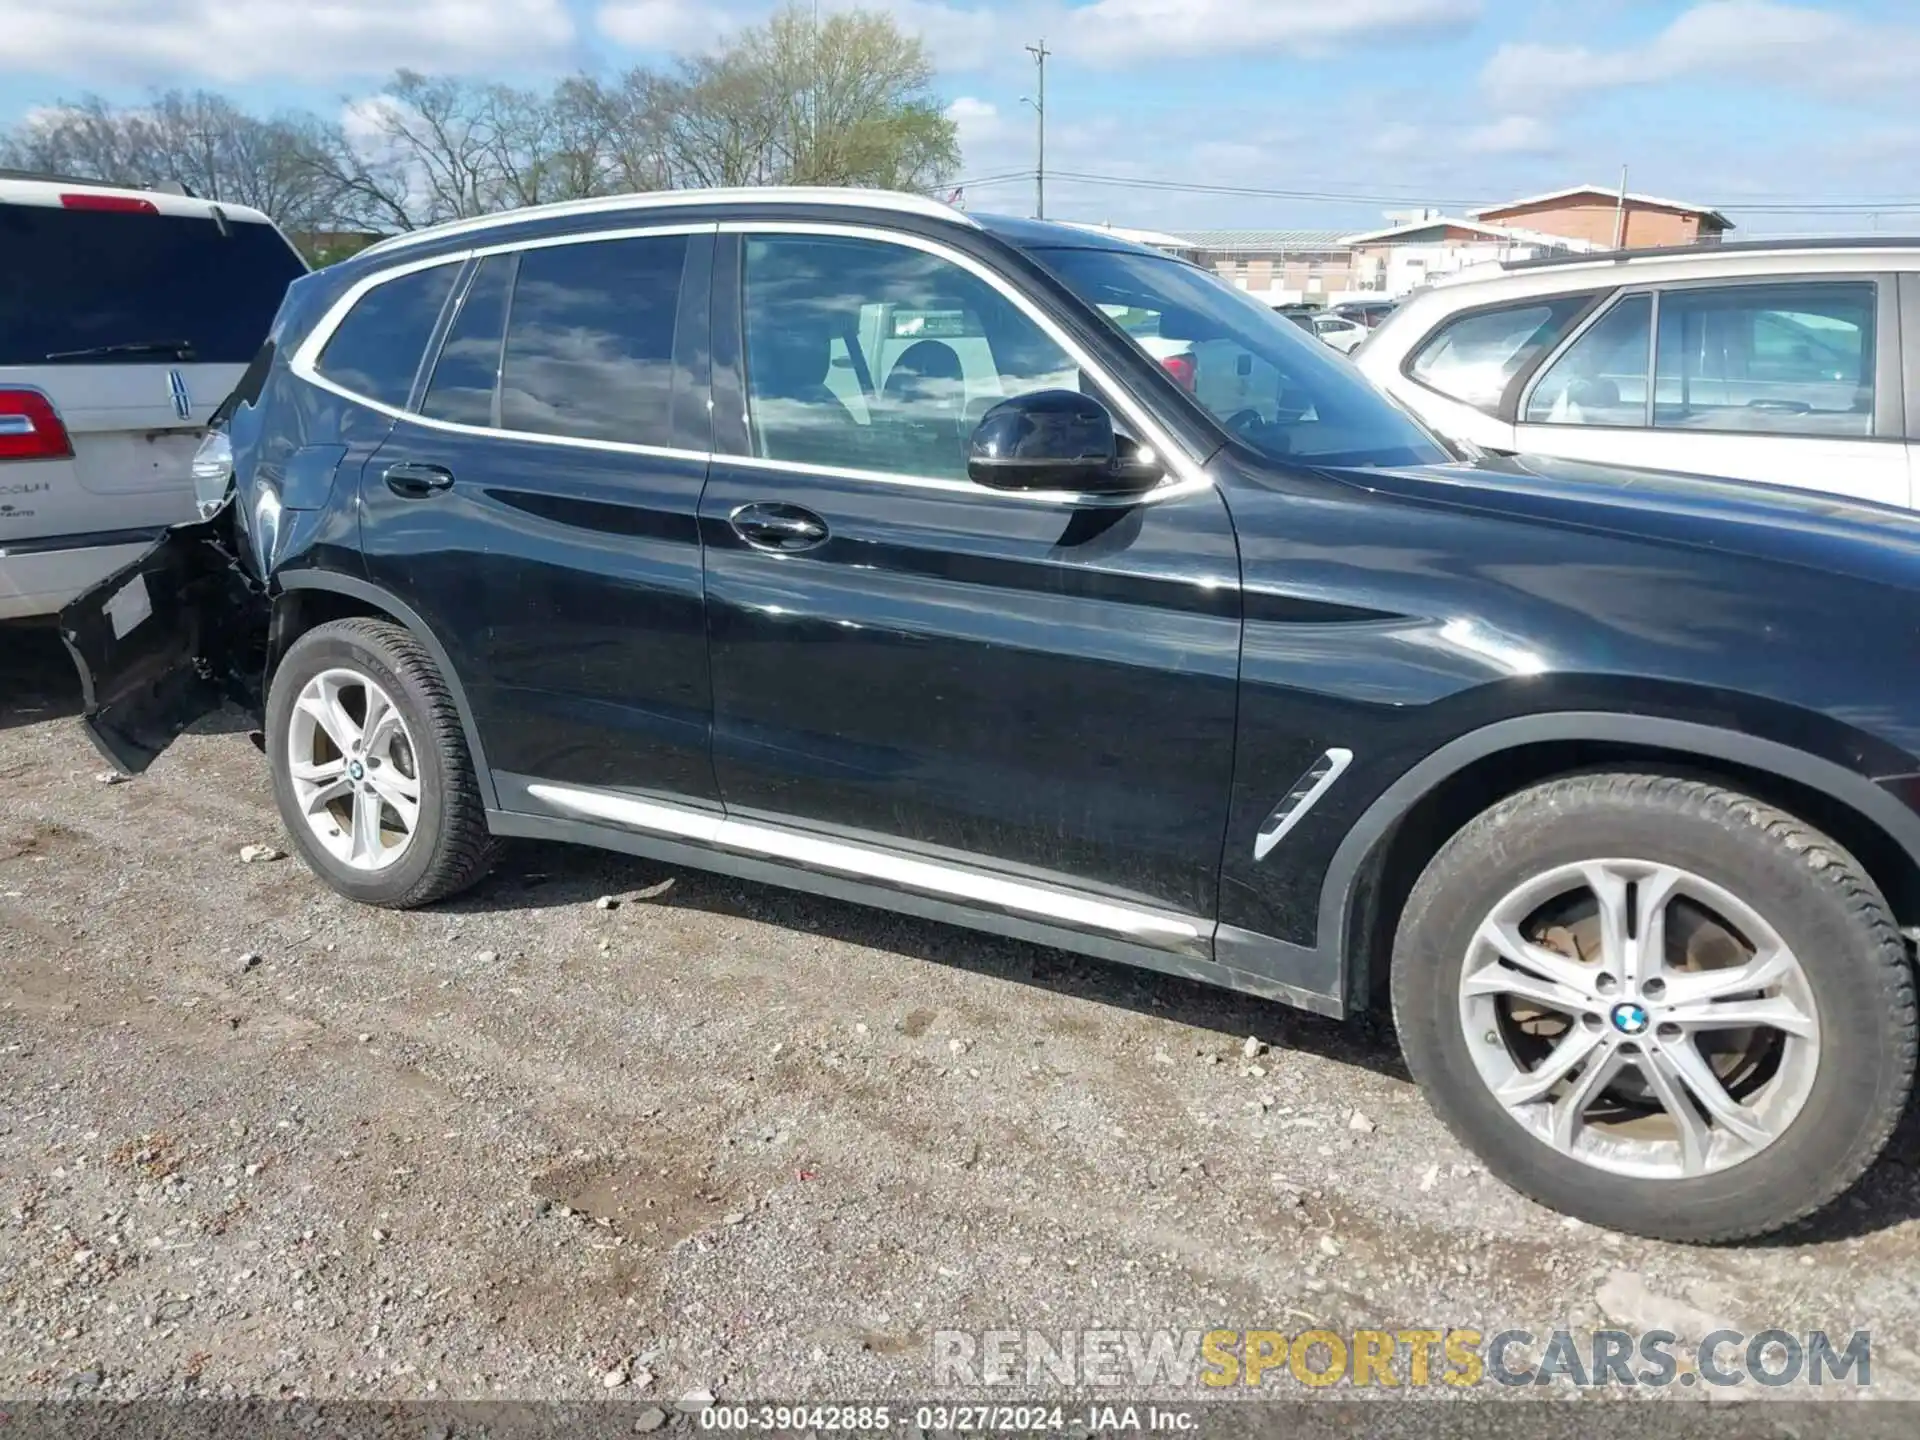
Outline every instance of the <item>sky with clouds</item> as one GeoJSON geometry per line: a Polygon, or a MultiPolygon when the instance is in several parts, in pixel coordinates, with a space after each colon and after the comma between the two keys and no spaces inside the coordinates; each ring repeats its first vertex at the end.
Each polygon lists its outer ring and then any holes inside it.
{"type": "MultiPolygon", "coordinates": [[[[1433,203],[1452,210],[1577,183],[1614,183],[1627,163],[1632,189],[1727,209],[1748,234],[1870,229],[1920,231],[1920,116],[1909,98],[1920,67],[1920,3],[1898,0],[865,0],[926,40],[963,143],[968,205],[1026,214],[1032,203],[1034,69],[1026,45],[1048,44],[1048,213],[1174,230],[1228,225],[1365,228],[1391,208],[1433,203]]],[[[156,87],[216,88],[261,111],[300,106],[333,114],[400,65],[535,85],[575,70],[606,74],[702,45],[769,12],[765,0],[0,0],[0,124],[85,91],[134,102],[156,87]]],[[[823,13],[864,1],[819,0],[823,13]]]]}

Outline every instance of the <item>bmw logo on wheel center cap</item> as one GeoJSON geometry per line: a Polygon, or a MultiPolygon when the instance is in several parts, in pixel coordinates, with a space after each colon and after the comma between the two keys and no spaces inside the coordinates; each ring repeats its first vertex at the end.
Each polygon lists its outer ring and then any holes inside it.
{"type": "Polygon", "coordinates": [[[1613,1008],[1610,1018],[1616,1030],[1627,1035],[1637,1035],[1644,1032],[1648,1027],[1649,1019],[1647,1012],[1641,1005],[1631,1002],[1623,1002],[1613,1008]]]}
{"type": "Polygon", "coordinates": [[[363,779],[365,771],[361,762],[354,760],[348,766],[348,773],[351,779],[357,782],[363,779]]]}

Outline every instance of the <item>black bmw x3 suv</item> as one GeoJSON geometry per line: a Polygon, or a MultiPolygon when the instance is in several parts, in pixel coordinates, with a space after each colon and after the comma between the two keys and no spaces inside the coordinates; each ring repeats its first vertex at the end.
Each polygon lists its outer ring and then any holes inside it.
{"type": "Polygon", "coordinates": [[[476,883],[504,835],[582,842],[970,925],[1345,1016],[1389,1002],[1410,1067],[1447,1123],[1500,1177],[1550,1205],[1611,1227],[1687,1240],[1747,1237],[1805,1216],[1849,1187],[1882,1150],[1910,1095],[1916,1006],[1904,926],[1920,920],[1920,523],[1826,496],[1449,453],[1300,329],[1199,268],[1090,230],[960,214],[924,200],[869,192],[746,191],[623,197],[505,214],[405,236],[298,282],[199,461],[208,512],[65,612],[97,743],[133,771],[222,699],[254,711],[291,842],[329,886],[373,905],[422,906],[476,883]]]}

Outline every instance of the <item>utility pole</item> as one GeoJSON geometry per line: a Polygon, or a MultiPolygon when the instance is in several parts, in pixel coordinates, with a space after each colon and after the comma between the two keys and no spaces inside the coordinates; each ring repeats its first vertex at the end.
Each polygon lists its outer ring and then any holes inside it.
{"type": "Polygon", "coordinates": [[[1617,251],[1624,248],[1626,217],[1626,205],[1628,174],[1628,167],[1623,163],[1617,203],[1613,243],[1613,249],[1617,251]]]}
{"type": "Polygon", "coordinates": [[[1037,99],[1026,100],[1035,109],[1037,122],[1037,150],[1035,219],[1045,219],[1045,143],[1046,133],[1045,106],[1046,62],[1050,53],[1043,38],[1037,46],[1032,45],[1024,47],[1034,57],[1038,72],[1037,99]]]}

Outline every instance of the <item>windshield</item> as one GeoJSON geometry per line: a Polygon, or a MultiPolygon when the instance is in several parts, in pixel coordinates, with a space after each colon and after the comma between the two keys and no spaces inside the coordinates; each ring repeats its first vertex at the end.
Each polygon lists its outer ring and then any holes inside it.
{"type": "Polygon", "coordinates": [[[1270,457],[1326,466],[1356,466],[1443,463],[1450,457],[1418,424],[1379,393],[1347,362],[1312,334],[1212,274],[1174,258],[1124,251],[1044,248],[1039,256],[1066,284],[1129,335],[1232,434],[1270,457]]]}

